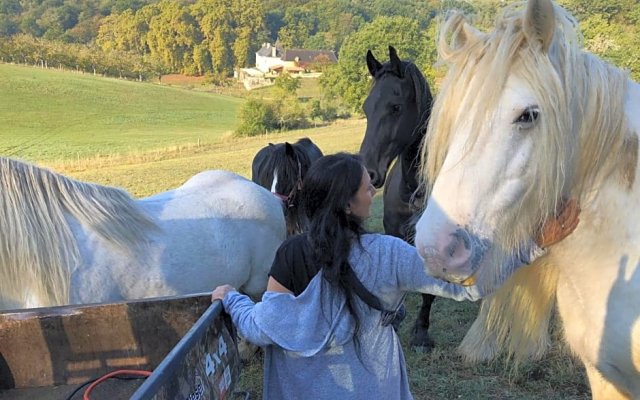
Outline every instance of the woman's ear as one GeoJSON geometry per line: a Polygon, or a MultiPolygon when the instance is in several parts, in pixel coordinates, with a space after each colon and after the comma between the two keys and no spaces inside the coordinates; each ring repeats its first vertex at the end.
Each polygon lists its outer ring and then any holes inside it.
{"type": "Polygon", "coordinates": [[[345,213],[348,215],[351,214],[351,208],[350,203],[348,203],[345,209],[345,213]]]}

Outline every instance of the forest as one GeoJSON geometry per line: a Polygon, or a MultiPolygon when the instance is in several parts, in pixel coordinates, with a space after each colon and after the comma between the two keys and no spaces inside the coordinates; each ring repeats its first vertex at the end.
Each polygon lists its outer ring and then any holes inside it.
{"type": "MultiPolygon", "coordinates": [[[[434,65],[437,58],[434,41],[439,18],[451,9],[463,9],[477,27],[486,28],[491,26],[499,9],[514,1],[504,0],[463,1],[455,0],[293,0],[285,2],[270,0],[0,0],[0,61],[68,69],[111,76],[145,80],[171,73],[212,76],[214,82],[220,82],[232,76],[234,69],[250,66],[255,62],[255,52],[264,42],[277,43],[284,48],[328,49],[336,52],[339,62],[326,71],[322,84],[328,95],[340,97],[351,109],[358,110],[367,89],[367,75],[364,56],[369,48],[382,60],[386,59],[388,45],[394,45],[401,57],[415,61],[433,85],[441,73],[434,65]]],[[[629,71],[637,81],[640,77],[640,0],[559,0],[560,4],[572,12],[579,22],[586,49],[629,71]]]]}

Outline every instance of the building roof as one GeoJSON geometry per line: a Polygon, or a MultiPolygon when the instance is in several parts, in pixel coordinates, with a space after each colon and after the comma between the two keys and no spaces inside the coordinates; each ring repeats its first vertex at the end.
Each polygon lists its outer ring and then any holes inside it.
{"type": "Polygon", "coordinates": [[[276,57],[278,58],[282,56],[283,51],[280,47],[273,45],[269,43],[263,43],[262,47],[256,52],[257,55],[265,57],[273,57],[273,53],[272,52],[274,47],[276,50],[276,57]]]}
{"type": "Polygon", "coordinates": [[[334,52],[329,50],[315,50],[293,49],[284,49],[281,59],[284,61],[294,61],[298,62],[302,64],[308,64],[316,62],[329,62],[333,63],[337,62],[337,58],[334,52]]]}
{"type": "Polygon", "coordinates": [[[283,61],[288,62],[295,62],[302,66],[317,63],[333,63],[337,62],[337,58],[334,52],[330,50],[316,50],[294,49],[284,49],[279,46],[268,43],[263,43],[261,48],[255,53],[259,56],[266,57],[274,57],[273,51],[275,48],[275,58],[279,58],[283,61]]]}
{"type": "Polygon", "coordinates": [[[265,74],[263,72],[255,68],[241,68],[241,71],[247,75],[253,77],[261,77],[265,74]]]}

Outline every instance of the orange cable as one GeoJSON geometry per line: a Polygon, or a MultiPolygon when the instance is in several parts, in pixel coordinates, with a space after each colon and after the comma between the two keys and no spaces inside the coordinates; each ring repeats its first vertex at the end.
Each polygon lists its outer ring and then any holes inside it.
{"type": "Polygon", "coordinates": [[[147,377],[151,375],[152,371],[136,370],[118,370],[109,373],[101,377],[92,383],[85,391],[83,395],[83,400],[90,400],[89,395],[93,388],[102,382],[114,376],[123,374],[130,375],[134,375],[143,376],[147,377]]]}

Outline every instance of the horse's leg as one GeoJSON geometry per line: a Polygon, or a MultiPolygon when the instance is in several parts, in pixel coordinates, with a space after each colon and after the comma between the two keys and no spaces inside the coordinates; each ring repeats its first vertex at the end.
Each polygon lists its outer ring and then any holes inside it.
{"type": "Polygon", "coordinates": [[[588,378],[592,394],[592,400],[629,400],[634,398],[620,391],[612,384],[608,381],[604,379],[602,375],[598,372],[596,368],[590,365],[585,365],[588,378]]]}
{"type": "Polygon", "coordinates": [[[238,345],[238,351],[241,362],[250,363],[254,358],[259,351],[261,347],[256,346],[245,339],[239,336],[238,345]]]}
{"type": "Polygon", "coordinates": [[[435,296],[428,294],[422,294],[422,304],[413,329],[413,334],[410,343],[411,347],[420,347],[426,350],[431,350],[434,346],[434,342],[428,337],[428,331],[430,320],[430,313],[432,304],[435,298],[435,296]]]}

